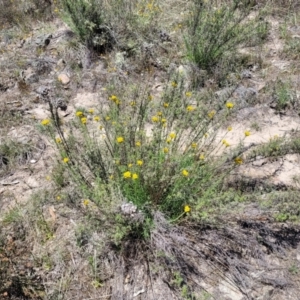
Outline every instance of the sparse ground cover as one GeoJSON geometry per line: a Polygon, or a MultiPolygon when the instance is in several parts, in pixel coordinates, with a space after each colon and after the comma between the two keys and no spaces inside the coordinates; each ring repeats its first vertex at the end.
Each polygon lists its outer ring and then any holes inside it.
{"type": "Polygon", "coordinates": [[[1,28],[0,137],[0,296],[5,299],[296,299],[299,294],[299,172],[299,74],[298,67],[299,4],[295,1],[177,1],[173,2],[137,1],[66,0],[49,2],[39,0],[16,5],[13,1],[2,1],[0,13],[1,28]]]}

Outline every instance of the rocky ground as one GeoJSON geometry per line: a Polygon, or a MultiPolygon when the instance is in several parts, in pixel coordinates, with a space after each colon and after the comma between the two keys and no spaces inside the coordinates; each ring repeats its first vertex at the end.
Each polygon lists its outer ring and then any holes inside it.
{"type": "MultiPolygon", "coordinates": [[[[266,41],[259,47],[240,48],[240,52],[250,56],[247,67],[239,74],[240,78],[238,85],[219,89],[213,78],[207,81],[203,88],[212,92],[221,100],[225,97],[238,103],[237,113],[219,132],[219,141],[223,137],[229,125],[242,131],[250,130],[251,134],[245,141],[251,160],[239,168],[228,184],[237,185],[249,193],[246,203],[235,203],[225,209],[220,222],[206,223],[187,231],[183,227],[169,228],[162,216],[157,216],[156,222],[161,225],[152,235],[153,248],[166,252],[161,258],[140,246],[139,250],[128,244],[119,258],[98,256],[96,245],[102,242],[101,233],[94,232],[85,245],[85,232],[77,229],[85,215],[58,199],[57,191],[52,189],[51,175],[56,163],[55,148],[37,128],[40,121],[51,116],[46,99],[52,99],[58,103],[60,116],[66,122],[73,118],[77,107],[96,108],[103,98],[106,86],[115,77],[126,79],[131,76],[147,81],[154,95],[159,95],[168,71],[153,62],[151,73],[133,71],[123,52],[117,50],[98,57],[79,44],[73,47],[74,33],[58,18],[45,22],[36,22],[25,32],[14,26],[0,30],[0,104],[0,218],[1,222],[0,239],[0,299],[9,299],[219,299],[237,300],[248,299],[300,299],[300,278],[299,187],[300,149],[279,152],[275,149],[257,150],[271,139],[285,141],[299,136],[300,91],[299,82],[300,25],[292,19],[300,14],[290,12],[290,19],[278,13],[267,17],[270,31],[266,41]],[[176,254],[190,268],[184,271],[185,278],[162,271],[153,261],[163,261],[172,264],[171,257],[176,254]],[[102,260],[101,267],[115,260],[117,272],[112,274],[110,270],[101,270],[101,283],[94,279],[93,273],[98,267],[97,260],[102,260]],[[10,166],[2,144],[14,143],[16,150],[15,161],[10,166]],[[193,298],[191,291],[185,291],[184,281],[191,281],[193,289],[201,298],[193,298]],[[289,43],[294,43],[299,47],[289,52],[289,43]],[[148,276],[149,264],[153,271],[153,278],[148,276]],[[168,240],[162,241],[166,231],[169,231],[168,240]],[[266,151],[274,151],[277,155],[266,155],[266,151]],[[182,292],[181,296],[174,291],[179,288],[182,292]],[[83,243],[83,247],[78,247],[78,240],[83,243]],[[146,255],[139,255],[144,250],[146,255]]],[[[177,48],[169,41],[154,46],[154,53],[161,53],[162,46],[167,49],[175,48],[175,68],[186,71],[187,82],[189,77],[189,67],[183,62],[177,63],[181,54],[176,52],[177,48]]],[[[237,145],[243,137],[233,131],[226,133],[226,138],[232,146],[237,145]]],[[[171,31],[167,33],[173,41],[177,33],[171,31]]],[[[158,56],[153,60],[164,60],[158,56]]]]}

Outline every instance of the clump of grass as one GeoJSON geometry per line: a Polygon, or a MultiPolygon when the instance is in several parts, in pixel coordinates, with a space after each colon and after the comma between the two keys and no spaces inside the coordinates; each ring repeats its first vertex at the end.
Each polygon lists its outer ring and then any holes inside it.
{"type": "Polygon", "coordinates": [[[189,60],[195,63],[200,69],[213,70],[216,66],[229,57],[235,56],[238,48],[246,44],[255,37],[265,37],[267,32],[266,24],[258,16],[253,19],[249,17],[252,12],[252,4],[248,1],[232,0],[220,5],[217,1],[203,1],[195,0],[191,14],[188,23],[189,30],[185,40],[185,44],[189,60]]]}
{"type": "Polygon", "coordinates": [[[31,144],[25,144],[12,140],[5,140],[0,143],[0,176],[5,174],[12,168],[17,165],[24,164],[28,162],[32,156],[33,148],[31,144]]]}
{"type": "Polygon", "coordinates": [[[274,87],[273,98],[274,96],[276,107],[275,105],[275,109],[279,111],[284,110],[289,108],[290,109],[294,108],[297,102],[297,98],[292,86],[289,82],[285,82],[281,80],[279,80],[275,83],[274,87]]]}
{"type": "Polygon", "coordinates": [[[268,142],[264,144],[262,144],[255,148],[248,156],[249,159],[254,158],[257,156],[270,157],[278,157],[283,156],[287,154],[300,153],[300,140],[296,133],[294,137],[289,138],[285,137],[280,137],[276,135],[274,137],[270,138],[268,142]]]}

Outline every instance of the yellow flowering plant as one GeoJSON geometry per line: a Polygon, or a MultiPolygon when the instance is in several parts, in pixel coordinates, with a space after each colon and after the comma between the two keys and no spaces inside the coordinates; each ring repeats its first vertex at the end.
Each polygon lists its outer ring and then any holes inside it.
{"type": "Polygon", "coordinates": [[[158,101],[149,101],[150,92],[146,89],[138,94],[136,88],[123,87],[123,90],[115,86],[106,89],[107,97],[102,109],[97,110],[97,115],[87,117],[85,113],[94,114],[94,111],[81,109],[76,112],[77,122],[71,123],[77,128],[76,137],[70,132],[67,139],[61,125],[57,125],[58,137],[56,143],[61,154],[64,168],[74,182],[81,182],[81,187],[85,197],[91,199],[95,203],[101,203],[102,199],[94,200],[98,188],[110,198],[113,190],[148,214],[152,209],[159,209],[171,219],[177,220],[183,217],[182,207],[188,202],[189,207],[193,206],[193,212],[203,208],[197,201],[209,201],[209,192],[221,191],[225,179],[231,171],[244,161],[240,159],[232,159],[230,145],[225,136],[233,128],[229,127],[220,143],[216,141],[217,132],[221,129],[222,123],[228,115],[228,103],[223,107],[205,104],[201,98],[197,99],[197,94],[186,92],[179,76],[167,83],[163,92],[158,101]],[[220,174],[219,165],[231,161],[230,167],[226,167],[226,172],[220,174]],[[95,128],[95,122],[87,122],[90,118],[97,122],[103,120],[101,125],[95,128]],[[223,151],[224,156],[220,159],[215,155],[216,151],[223,151]],[[121,101],[116,95],[123,95],[121,101]],[[85,125],[78,127],[78,121],[85,125]],[[68,160],[72,156],[72,165],[68,160]],[[214,167],[218,162],[218,168],[214,167]]]}

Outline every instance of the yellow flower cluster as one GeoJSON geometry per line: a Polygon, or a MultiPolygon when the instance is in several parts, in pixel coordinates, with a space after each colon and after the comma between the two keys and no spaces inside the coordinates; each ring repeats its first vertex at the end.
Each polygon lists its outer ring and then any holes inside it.
{"type": "Polygon", "coordinates": [[[234,106],[235,105],[231,102],[227,102],[226,105],[226,106],[228,109],[232,109],[234,106]]]}
{"type": "Polygon", "coordinates": [[[119,105],[120,103],[120,101],[117,96],[113,95],[112,94],[109,98],[109,100],[110,100],[116,104],[119,105]]]}
{"type": "Polygon", "coordinates": [[[81,117],[83,117],[83,112],[81,111],[77,111],[76,114],[76,116],[80,118],[81,117]]]}
{"type": "Polygon", "coordinates": [[[244,162],[243,161],[241,157],[236,157],[235,159],[235,163],[239,165],[240,165],[244,162]]]}
{"type": "Polygon", "coordinates": [[[133,178],[131,179],[135,180],[139,178],[138,174],[134,173],[133,174],[129,171],[127,171],[123,173],[124,180],[125,179],[133,178]]]}
{"type": "Polygon", "coordinates": [[[223,138],[222,143],[225,147],[229,147],[231,145],[224,139],[223,138]]]}
{"type": "Polygon", "coordinates": [[[191,210],[191,209],[189,205],[185,205],[184,207],[184,211],[185,213],[189,213],[191,210]]]}
{"type": "Polygon", "coordinates": [[[197,148],[197,143],[193,142],[191,145],[192,148],[195,149],[197,148]]]}
{"type": "Polygon", "coordinates": [[[153,115],[152,120],[154,123],[158,123],[160,119],[158,116],[154,116],[153,115]]]}
{"type": "Polygon", "coordinates": [[[41,124],[44,126],[46,126],[50,124],[50,120],[49,119],[45,119],[41,121],[41,124]]]}
{"type": "Polygon", "coordinates": [[[189,172],[188,171],[184,169],[182,172],[182,174],[184,177],[188,177],[189,176],[189,172]]]}
{"type": "Polygon", "coordinates": [[[195,110],[196,108],[194,106],[190,105],[188,106],[186,107],[188,108],[186,108],[188,112],[191,112],[195,110]]]}
{"type": "Polygon", "coordinates": [[[117,142],[119,143],[123,143],[124,142],[124,138],[122,137],[117,137],[117,142]]]}
{"type": "Polygon", "coordinates": [[[176,133],[173,132],[169,134],[169,136],[171,139],[175,139],[176,137],[176,133]]]}
{"type": "Polygon", "coordinates": [[[213,119],[216,113],[216,112],[217,111],[213,110],[208,113],[208,117],[211,119],[213,119]]]}

